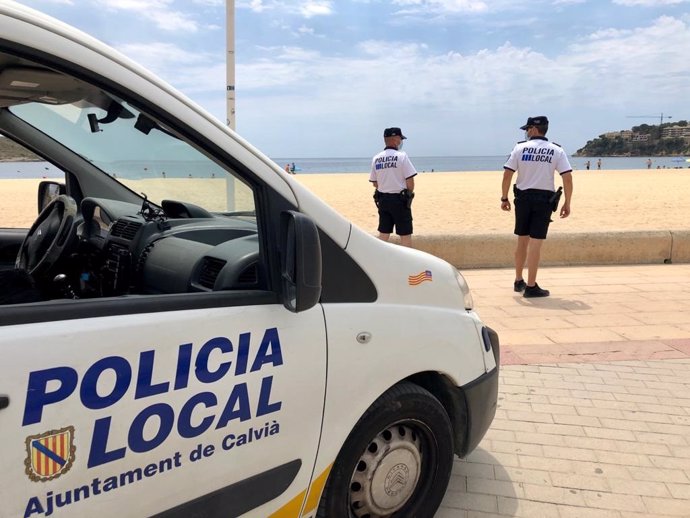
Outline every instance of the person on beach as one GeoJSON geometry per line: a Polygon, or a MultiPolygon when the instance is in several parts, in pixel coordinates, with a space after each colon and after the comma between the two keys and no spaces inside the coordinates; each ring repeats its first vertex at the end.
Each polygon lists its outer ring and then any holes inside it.
{"type": "Polygon", "coordinates": [[[418,173],[406,153],[401,150],[405,137],[399,127],[391,127],[384,130],[385,149],[372,158],[371,172],[369,180],[375,187],[374,200],[378,209],[379,219],[378,227],[379,239],[387,242],[394,228],[400,239],[403,246],[411,247],[413,230],[411,205],[414,194],[414,178],[418,173]]]}
{"type": "Polygon", "coordinates": [[[504,167],[502,186],[501,209],[505,211],[512,210],[508,194],[514,172],[518,173],[515,185],[513,185],[515,209],[515,227],[514,232],[518,237],[515,255],[515,271],[514,292],[524,292],[523,296],[528,298],[549,296],[549,290],[543,289],[536,282],[542,244],[546,238],[552,212],[556,210],[560,194],[555,191],[554,174],[557,170],[562,178],[565,201],[560,211],[560,218],[567,218],[570,214],[570,204],[573,190],[572,171],[567,155],[560,145],[550,142],[545,136],[548,130],[549,121],[546,116],[536,116],[527,118],[527,123],[520,128],[526,132],[527,141],[518,142],[513,149],[504,167]],[[523,277],[523,269],[526,262],[528,270],[527,282],[523,277]]]}
{"type": "Polygon", "coordinates": [[[652,163],[652,161],[649,157],[647,160],[647,169],[651,169],[652,163]]]}
{"type": "Polygon", "coordinates": [[[602,162],[601,159],[598,159],[597,162],[597,170],[601,170],[601,166],[602,162]]]}

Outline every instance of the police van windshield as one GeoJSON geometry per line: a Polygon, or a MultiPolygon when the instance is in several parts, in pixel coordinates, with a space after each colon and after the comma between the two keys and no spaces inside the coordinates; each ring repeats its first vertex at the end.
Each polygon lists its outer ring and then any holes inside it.
{"type": "Polygon", "coordinates": [[[91,94],[75,102],[64,104],[52,104],[44,102],[32,102],[11,107],[12,113],[80,156],[91,164],[137,193],[144,193],[149,201],[158,204],[164,199],[181,200],[199,205],[212,212],[254,212],[254,203],[251,189],[232,174],[166,128],[127,103],[99,91],[97,96],[91,94]]]}

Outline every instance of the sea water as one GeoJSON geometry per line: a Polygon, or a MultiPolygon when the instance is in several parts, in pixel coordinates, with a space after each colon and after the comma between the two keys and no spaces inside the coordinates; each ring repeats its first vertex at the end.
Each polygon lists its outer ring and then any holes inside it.
{"type": "MultiPolygon", "coordinates": [[[[436,157],[417,157],[410,154],[410,158],[418,172],[442,172],[503,171],[503,166],[507,160],[507,155],[495,156],[458,156],[436,157]]],[[[363,158],[277,158],[273,160],[283,167],[287,164],[295,164],[297,174],[306,173],[355,173],[369,172],[371,167],[371,157],[363,158]]],[[[647,169],[647,157],[601,157],[601,169],[617,170],[636,169],[647,169]]],[[[690,162],[686,161],[685,157],[651,157],[652,163],[651,169],[661,168],[690,167],[690,162]]],[[[597,157],[568,157],[574,170],[586,170],[586,161],[590,161],[590,170],[597,170],[597,157]]]]}
{"type": "MultiPolygon", "coordinates": [[[[481,171],[494,171],[501,172],[508,156],[458,156],[436,157],[419,157],[409,155],[418,172],[443,172],[460,171],[464,172],[481,171]]],[[[339,173],[368,173],[371,166],[371,157],[342,157],[340,158],[274,158],[275,163],[284,168],[286,164],[295,164],[296,174],[339,173]]],[[[64,175],[58,168],[47,162],[0,162],[0,179],[31,178],[58,178],[64,175]]],[[[647,169],[647,157],[602,157],[601,168],[608,170],[647,169]]],[[[176,170],[171,163],[167,169],[167,177],[188,177],[203,178],[217,176],[220,171],[196,170],[193,164],[189,163],[176,170]]],[[[685,157],[651,157],[652,163],[651,169],[664,168],[689,168],[690,164],[685,157]]],[[[570,162],[574,170],[586,170],[586,161],[590,161],[590,171],[597,171],[597,158],[585,157],[570,157],[570,162]]],[[[155,176],[160,174],[146,169],[142,164],[138,175],[136,167],[126,168],[129,173],[125,176],[143,178],[155,176]]]]}

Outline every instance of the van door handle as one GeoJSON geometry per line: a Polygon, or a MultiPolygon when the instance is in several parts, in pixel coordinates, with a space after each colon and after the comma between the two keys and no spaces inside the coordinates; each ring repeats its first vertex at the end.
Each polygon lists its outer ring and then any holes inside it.
{"type": "Polygon", "coordinates": [[[0,395],[0,410],[1,410],[9,406],[9,397],[4,395],[0,395]]]}

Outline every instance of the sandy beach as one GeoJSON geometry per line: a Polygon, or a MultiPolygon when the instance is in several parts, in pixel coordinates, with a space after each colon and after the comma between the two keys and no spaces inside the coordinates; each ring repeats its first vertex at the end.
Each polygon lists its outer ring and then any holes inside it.
{"type": "MultiPolygon", "coordinates": [[[[574,191],[570,217],[561,220],[556,213],[549,231],[555,233],[652,230],[690,230],[690,169],[675,169],[647,170],[632,170],[575,171],[573,175],[574,191]]],[[[421,173],[416,177],[415,188],[416,196],[413,203],[414,233],[419,235],[442,234],[481,234],[512,233],[513,214],[500,210],[502,171],[457,173],[421,173]]],[[[297,179],[349,219],[364,229],[376,233],[377,213],[372,199],[373,189],[368,180],[368,174],[326,174],[320,175],[296,175],[297,179]]],[[[557,177],[556,186],[561,185],[557,177]]]]}
{"type": "MultiPolygon", "coordinates": [[[[555,233],[654,230],[690,230],[690,169],[574,171],[574,192],[571,217],[562,220],[556,216],[549,232],[555,233]]],[[[415,235],[446,234],[512,234],[513,215],[500,210],[501,171],[485,172],[439,173],[420,173],[416,178],[416,196],[413,206],[415,235]]],[[[372,199],[373,189],[365,173],[295,175],[295,179],[310,189],[334,208],[363,229],[375,234],[377,222],[377,213],[372,199]]],[[[36,217],[35,199],[36,187],[40,180],[23,179],[19,180],[0,180],[4,201],[0,206],[0,227],[28,227],[36,217]],[[23,206],[22,200],[33,200],[30,207],[23,206]]],[[[206,192],[218,192],[211,179],[171,179],[158,182],[183,181],[201,197],[206,192]]]]}

